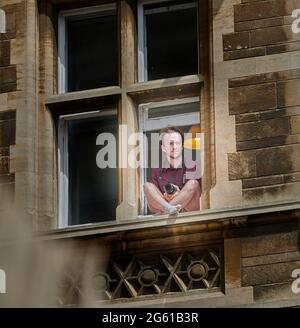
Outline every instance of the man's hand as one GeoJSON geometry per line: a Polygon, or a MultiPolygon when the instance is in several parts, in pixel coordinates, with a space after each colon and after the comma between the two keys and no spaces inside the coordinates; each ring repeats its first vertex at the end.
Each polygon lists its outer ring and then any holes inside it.
{"type": "Polygon", "coordinates": [[[171,184],[176,188],[176,192],[172,194],[164,193],[164,195],[163,195],[166,201],[169,202],[176,196],[177,196],[180,191],[180,189],[177,185],[171,184]]]}

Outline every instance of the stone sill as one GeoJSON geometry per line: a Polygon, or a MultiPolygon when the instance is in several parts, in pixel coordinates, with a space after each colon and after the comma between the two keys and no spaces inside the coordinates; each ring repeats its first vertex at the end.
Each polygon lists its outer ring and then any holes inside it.
{"type": "Polygon", "coordinates": [[[162,79],[136,83],[128,87],[127,90],[128,93],[133,94],[154,89],[182,86],[190,84],[198,84],[204,81],[204,77],[200,74],[198,75],[191,75],[162,79]]]}
{"type": "Polygon", "coordinates": [[[195,97],[199,97],[200,87],[204,80],[203,76],[200,74],[198,75],[192,75],[170,78],[137,83],[128,86],[125,91],[137,104],[141,104],[169,99],[178,98],[195,97]]]}
{"type": "Polygon", "coordinates": [[[65,103],[70,102],[76,100],[85,100],[91,98],[95,98],[118,95],[121,95],[124,91],[132,95],[138,94],[140,93],[157,89],[166,88],[184,87],[192,84],[198,84],[204,81],[203,75],[186,75],[188,76],[183,76],[149,81],[136,83],[131,85],[126,88],[122,88],[119,86],[113,86],[86,90],[57,94],[50,96],[46,99],[45,104],[50,107],[59,103],[65,103]]]}
{"type": "MultiPolygon", "coordinates": [[[[159,296],[148,296],[137,299],[123,299],[112,301],[96,301],[91,304],[86,305],[89,306],[103,308],[146,308],[144,307],[156,308],[216,308],[240,306],[244,306],[253,304],[253,291],[252,287],[238,287],[240,288],[229,289],[224,293],[218,288],[211,290],[192,291],[185,293],[170,293],[159,296]]],[[[74,305],[64,307],[79,307],[74,305]]]]}
{"type": "Polygon", "coordinates": [[[136,83],[122,87],[118,86],[112,86],[100,88],[51,95],[45,99],[45,106],[51,110],[53,116],[69,113],[80,112],[89,108],[108,108],[115,107],[119,98],[125,95],[129,96],[138,104],[176,98],[199,97],[199,93],[200,87],[204,80],[203,76],[199,74],[182,76],[136,83]]]}
{"type": "Polygon", "coordinates": [[[79,91],[53,95],[47,98],[45,102],[46,105],[49,106],[59,103],[65,103],[76,100],[82,100],[90,98],[102,97],[106,96],[115,95],[120,95],[121,93],[121,88],[117,86],[111,86],[113,87],[108,87],[95,89],[79,91]]]}
{"type": "MultiPolygon", "coordinates": [[[[296,299],[291,299],[273,300],[275,301],[270,300],[261,302],[256,302],[244,305],[243,307],[248,308],[283,308],[300,307],[300,298],[296,299]]],[[[235,307],[239,307],[238,305],[236,306],[232,306],[233,308],[235,307]]]]}
{"type": "Polygon", "coordinates": [[[300,209],[300,201],[290,201],[292,202],[280,203],[273,203],[255,206],[248,206],[232,208],[214,209],[205,210],[186,213],[181,213],[175,218],[171,218],[166,215],[156,216],[146,216],[135,219],[127,220],[123,220],[119,222],[112,221],[93,224],[89,224],[52,229],[47,231],[39,232],[35,233],[34,237],[40,239],[47,240],[79,237],[83,236],[100,235],[111,233],[116,233],[150,228],[165,227],[183,224],[194,223],[201,223],[205,224],[212,223],[221,223],[225,221],[231,221],[234,219],[242,219],[248,216],[257,214],[270,213],[300,209]]]}

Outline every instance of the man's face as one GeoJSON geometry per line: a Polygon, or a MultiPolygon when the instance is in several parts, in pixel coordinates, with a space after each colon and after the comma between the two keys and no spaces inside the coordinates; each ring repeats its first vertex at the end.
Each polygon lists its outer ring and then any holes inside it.
{"type": "Polygon", "coordinates": [[[182,154],[182,140],[181,135],[177,132],[169,132],[171,133],[167,133],[163,136],[162,143],[162,150],[166,153],[167,157],[174,159],[179,158],[182,154]]]}

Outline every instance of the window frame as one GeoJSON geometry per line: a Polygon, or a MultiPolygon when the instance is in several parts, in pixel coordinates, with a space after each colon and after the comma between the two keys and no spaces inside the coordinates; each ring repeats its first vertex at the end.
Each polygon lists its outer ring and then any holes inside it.
{"type": "Polygon", "coordinates": [[[117,13],[117,7],[116,3],[110,3],[101,5],[60,11],[58,17],[58,93],[63,94],[68,92],[68,76],[67,72],[68,62],[67,60],[68,56],[68,47],[66,35],[67,31],[66,27],[66,23],[68,19],[72,19],[76,20],[79,19],[93,17],[96,13],[97,17],[109,15],[107,14],[117,13]]]}
{"type": "MultiPolygon", "coordinates": [[[[68,130],[68,122],[74,120],[89,118],[103,117],[108,116],[114,116],[118,117],[118,113],[117,109],[106,109],[104,110],[99,110],[86,112],[82,112],[74,114],[70,114],[60,115],[58,119],[58,142],[57,146],[58,166],[58,228],[72,227],[77,225],[70,225],[69,222],[70,215],[69,192],[69,169],[68,130]]],[[[83,226],[89,223],[82,223],[84,224],[79,224],[79,226],[83,226]]]]}
{"type": "Polygon", "coordinates": [[[140,215],[146,215],[147,211],[147,203],[145,195],[142,187],[146,181],[147,170],[146,165],[148,161],[147,143],[145,133],[151,131],[157,130],[162,128],[166,126],[166,123],[171,124],[177,126],[187,126],[196,124],[200,124],[201,120],[200,105],[200,97],[187,97],[185,98],[148,103],[146,104],[140,104],[138,108],[139,132],[143,134],[144,137],[141,143],[140,151],[141,155],[140,176],[140,215]],[[158,119],[148,119],[148,114],[149,110],[156,108],[183,104],[187,104],[190,103],[199,103],[199,112],[194,112],[186,114],[171,115],[167,116],[163,116],[165,121],[160,124],[155,124],[155,121],[158,121],[158,119]],[[150,125],[145,124],[146,120],[150,121],[154,121],[155,125],[151,127],[150,125]],[[171,123],[167,118],[173,117],[174,115],[174,119],[171,123]],[[185,121],[182,125],[182,116],[184,116],[185,121]]]}
{"type": "MultiPolygon", "coordinates": [[[[137,15],[138,37],[138,82],[148,82],[147,52],[146,37],[146,23],[144,11],[144,6],[149,4],[162,3],[167,3],[173,0],[137,0],[137,15]]],[[[200,51],[199,42],[200,38],[199,31],[199,10],[197,10],[197,33],[198,37],[197,42],[198,71],[197,74],[199,74],[200,66],[200,51]]],[[[193,2],[197,9],[199,8],[199,0],[194,0],[193,2]]],[[[189,3],[180,5],[184,8],[188,8],[189,3]]]]}
{"type": "MultiPolygon", "coordinates": [[[[138,41],[138,34],[132,32],[138,21],[136,7],[139,2],[129,4],[120,2],[115,3],[118,17],[119,57],[118,69],[119,73],[119,85],[89,90],[58,94],[58,78],[59,70],[55,69],[53,84],[56,89],[53,94],[46,98],[46,105],[54,119],[57,133],[58,119],[60,115],[96,109],[102,106],[106,108],[118,108],[118,124],[129,124],[132,131],[138,132],[138,115],[131,121],[131,115],[137,111],[139,105],[152,102],[156,103],[162,101],[184,99],[200,96],[201,128],[206,133],[211,133],[207,121],[211,104],[208,97],[204,97],[204,90],[210,90],[209,77],[210,68],[202,62],[208,62],[211,43],[208,19],[205,15],[209,10],[205,0],[203,4],[198,0],[198,34],[199,74],[186,76],[147,81],[139,84],[138,77],[139,66],[137,49],[138,41]],[[132,70],[129,77],[123,73],[125,62],[127,70],[132,70]],[[202,48],[208,43],[209,47],[202,48]]],[[[134,180],[134,184],[129,181],[133,174],[128,175],[127,171],[120,166],[118,172],[118,197],[119,203],[116,209],[116,221],[101,222],[99,226],[105,226],[113,224],[120,225],[129,218],[138,223],[140,210],[138,197],[139,193],[140,179],[134,180]],[[128,196],[127,187],[133,188],[133,184],[137,191],[128,196]]],[[[68,215],[57,215],[57,228],[61,229],[72,230],[74,226],[68,225],[68,215]]],[[[85,3],[80,8],[73,10],[54,11],[53,17],[56,21],[60,13],[73,11],[81,14],[85,8],[90,9],[85,3]]],[[[118,137],[118,160],[120,164],[123,158],[121,153],[129,148],[122,149],[122,140],[118,137]]],[[[61,212],[59,201],[64,202],[60,195],[55,203],[55,213],[61,212]]],[[[89,225],[97,227],[99,223],[79,224],[79,229],[89,229],[89,225]]],[[[145,3],[156,2],[167,2],[171,0],[140,0],[145,3]]],[[[56,158],[57,181],[60,174],[58,158],[56,158]]],[[[134,177],[139,177],[139,168],[136,168],[134,177]]],[[[55,153],[58,153],[58,138],[55,153]]],[[[61,187],[56,193],[61,195],[61,187]]],[[[55,32],[59,32],[58,25],[55,32]]],[[[59,58],[57,53],[56,64],[59,58]]],[[[53,58],[48,53],[49,59],[53,58]]],[[[206,172],[210,172],[206,167],[206,172]]],[[[57,190],[59,186],[57,182],[57,190]]]]}

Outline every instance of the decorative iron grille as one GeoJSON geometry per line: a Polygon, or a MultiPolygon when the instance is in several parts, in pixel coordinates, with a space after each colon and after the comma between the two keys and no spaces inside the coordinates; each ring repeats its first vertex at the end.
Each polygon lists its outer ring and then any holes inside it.
{"type": "MultiPolygon", "coordinates": [[[[221,265],[220,262],[220,248],[199,251],[175,253],[130,257],[113,258],[109,263],[107,270],[94,273],[90,278],[90,283],[94,298],[101,300],[105,299],[112,300],[123,298],[137,298],[147,295],[162,295],[168,293],[182,292],[185,293],[191,290],[206,290],[216,288],[220,286],[221,265]]],[[[84,297],[85,293],[81,278],[81,273],[74,273],[64,276],[64,282],[60,289],[63,295],[59,300],[60,304],[78,303],[80,298],[84,297]]]]}

